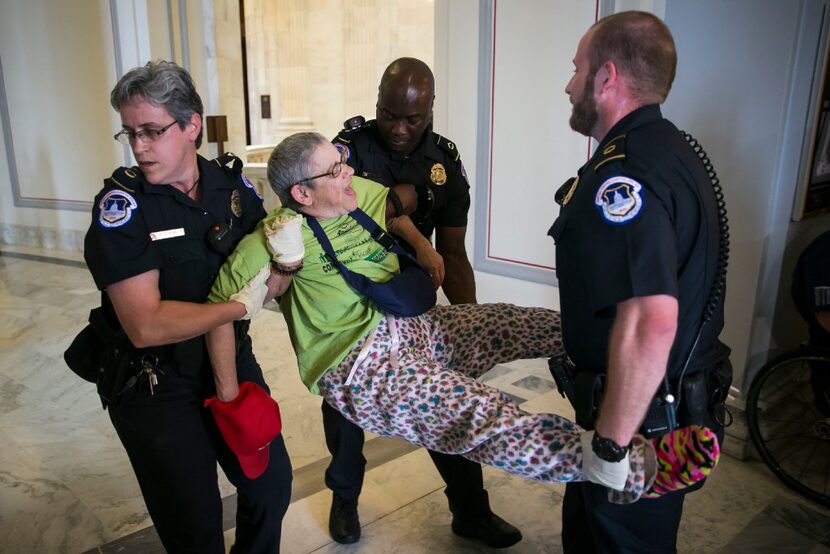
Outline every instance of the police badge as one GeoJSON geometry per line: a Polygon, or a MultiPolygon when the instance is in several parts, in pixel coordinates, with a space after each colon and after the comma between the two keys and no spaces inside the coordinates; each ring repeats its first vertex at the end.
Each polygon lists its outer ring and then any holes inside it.
{"type": "Polygon", "coordinates": [[[242,207],[240,198],[240,194],[238,189],[233,189],[231,196],[231,202],[230,207],[232,212],[234,216],[238,218],[242,216],[242,207]]]}
{"type": "Polygon", "coordinates": [[[446,172],[444,166],[440,163],[435,163],[431,169],[430,178],[433,183],[438,186],[444,185],[447,179],[446,172]]]}

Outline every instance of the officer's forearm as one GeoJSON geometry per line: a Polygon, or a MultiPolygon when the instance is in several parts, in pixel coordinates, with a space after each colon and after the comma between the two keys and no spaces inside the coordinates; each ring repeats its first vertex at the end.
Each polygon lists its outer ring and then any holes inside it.
{"type": "Polygon", "coordinates": [[[618,305],[616,318],[610,336],[608,370],[608,380],[595,430],[602,436],[609,438],[622,445],[628,444],[641,424],[652,398],[665,374],[669,355],[677,329],[677,300],[665,294],[645,297],[636,297],[618,305]]]}
{"type": "Polygon", "coordinates": [[[408,216],[403,216],[392,219],[388,226],[388,230],[394,233],[400,237],[417,251],[423,248],[433,248],[428,239],[421,234],[414,225],[408,216]]]}
{"type": "Polygon", "coordinates": [[[473,270],[466,255],[445,255],[443,253],[446,273],[442,287],[449,301],[453,304],[476,303],[476,290],[473,270]]]}
{"type": "Polygon", "coordinates": [[[161,301],[153,316],[147,319],[145,323],[136,328],[137,335],[134,340],[133,336],[127,333],[134,345],[139,348],[180,342],[203,334],[219,325],[231,322],[241,318],[245,315],[246,309],[244,305],[234,301],[218,304],[201,304],[173,301],[161,301]]]}
{"type": "Polygon", "coordinates": [[[442,284],[445,276],[445,269],[443,260],[439,253],[433,248],[431,242],[418,231],[408,216],[402,216],[394,219],[390,224],[389,230],[399,236],[415,249],[417,261],[425,271],[429,274],[432,279],[436,289],[442,284]]]}
{"type": "Polygon", "coordinates": [[[233,327],[233,323],[227,323],[213,329],[205,335],[206,344],[210,359],[216,387],[216,395],[218,399],[224,402],[232,401],[237,395],[239,391],[235,354],[236,347],[233,327]]]}
{"type": "Polygon", "coordinates": [[[476,303],[476,294],[474,274],[468,258],[465,246],[466,227],[443,227],[436,228],[436,250],[444,259],[446,270],[446,277],[442,286],[447,297],[452,304],[476,303]]]}
{"type": "Polygon", "coordinates": [[[237,302],[228,302],[212,304],[204,304],[167,300],[161,300],[158,282],[158,270],[153,270],[110,285],[106,290],[123,329],[134,346],[140,348],[175,343],[201,335],[219,325],[239,319],[245,315],[245,306],[237,302]]]}

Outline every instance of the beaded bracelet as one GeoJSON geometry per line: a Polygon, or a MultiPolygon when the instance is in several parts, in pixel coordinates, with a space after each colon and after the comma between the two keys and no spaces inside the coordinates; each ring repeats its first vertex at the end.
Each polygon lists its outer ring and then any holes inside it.
{"type": "Polygon", "coordinates": [[[280,275],[287,276],[292,276],[300,272],[303,267],[303,263],[302,262],[297,266],[293,268],[287,269],[284,268],[279,264],[273,261],[271,265],[274,271],[280,275]]]}

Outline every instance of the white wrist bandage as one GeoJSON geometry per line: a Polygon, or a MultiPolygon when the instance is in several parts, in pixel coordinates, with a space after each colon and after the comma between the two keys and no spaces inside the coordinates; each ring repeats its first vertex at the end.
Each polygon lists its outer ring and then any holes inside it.
{"type": "Polygon", "coordinates": [[[620,462],[609,462],[600,458],[593,452],[592,441],[595,431],[584,431],[580,433],[580,438],[582,446],[582,471],[590,481],[618,491],[623,491],[628,476],[630,467],[628,452],[620,462]]]}
{"type": "Polygon", "coordinates": [[[268,249],[272,256],[273,261],[280,264],[292,264],[303,259],[304,253],[304,246],[301,231],[303,216],[299,214],[293,216],[280,216],[263,227],[268,249]]]}

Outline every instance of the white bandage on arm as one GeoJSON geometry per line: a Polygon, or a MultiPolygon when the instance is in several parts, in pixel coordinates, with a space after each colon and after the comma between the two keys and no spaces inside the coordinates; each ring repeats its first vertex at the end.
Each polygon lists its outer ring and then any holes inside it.
{"type": "Polygon", "coordinates": [[[592,482],[605,486],[614,490],[621,491],[624,489],[630,468],[629,457],[628,452],[620,462],[609,462],[600,458],[593,452],[592,441],[595,431],[584,431],[580,433],[580,438],[582,446],[582,473],[592,482]]]}
{"type": "Polygon", "coordinates": [[[302,260],[304,255],[304,245],[301,231],[303,215],[297,214],[293,216],[285,215],[277,217],[271,222],[264,225],[263,229],[266,239],[267,247],[272,256],[273,261],[281,265],[293,264],[302,260]]]}

